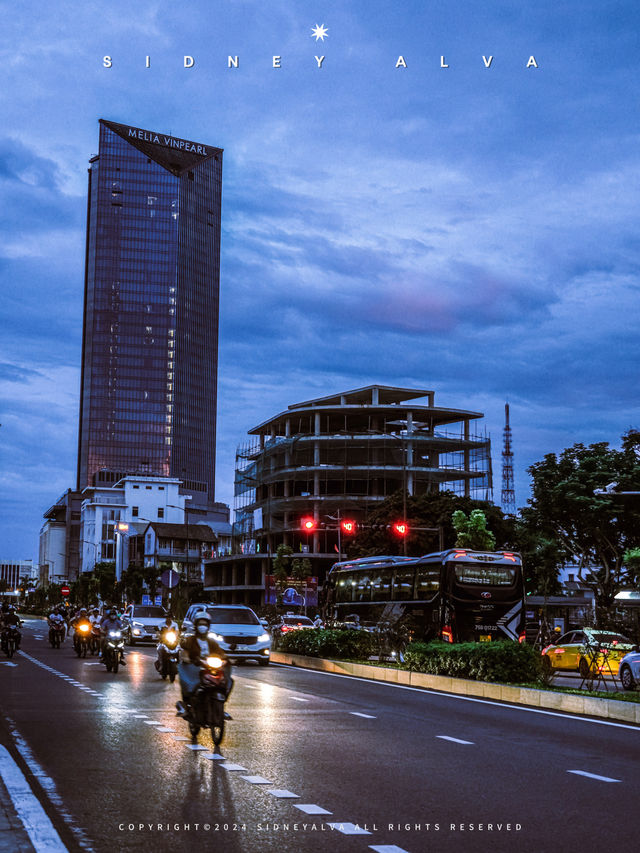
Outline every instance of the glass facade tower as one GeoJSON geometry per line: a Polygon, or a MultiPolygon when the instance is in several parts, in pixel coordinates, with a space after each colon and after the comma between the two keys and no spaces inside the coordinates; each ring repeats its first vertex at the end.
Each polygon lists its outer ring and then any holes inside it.
{"type": "Polygon", "coordinates": [[[78,461],[78,489],[129,474],[145,474],[179,477],[193,498],[193,505],[211,505],[214,501],[219,298],[219,279],[222,149],[100,119],[99,154],[90,161],[89,178],[82,369],[78,461]]]}

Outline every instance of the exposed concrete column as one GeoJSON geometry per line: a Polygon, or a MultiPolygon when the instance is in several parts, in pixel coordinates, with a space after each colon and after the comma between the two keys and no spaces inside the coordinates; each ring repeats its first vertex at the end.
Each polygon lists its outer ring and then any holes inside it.
{"type": "MultiPolygon", "coordinates": [[[[464,450],[464,465],[465,471],[470,471],[470,451],[468,446],[464,450]]],[[[464,437],[467,442],[470,438],[470,422],[468,419],[464,421],[464,437]]],[[[465,478],[465,497],[470,497],[470,478],[465,478]]]]}
{"type": "Polygon", "coordinates": [[[372,388],[372,398],[371,403],[375,406],[379,405],[379,390],[377,387],[373,387],[375,388],[372,388]]]}
{"type": "Polygon", "coordinates": [[[290,437],[291,433],[291,420],[290,418],[286,418],[285,423],[285,435],[286,437],[290,437]]]}
{"type": "MultiPolygon", "coordinates": [[[[315,530],[313,536],[313,553],[319,553],[319,542],[320,534],[318,530],[315,530]]],[[[313,509],[313,516],[317,523],[320,519],[320,505],[318,502],[314,502],[313,509]]]]}
{"type": "Polygon", "coordinates": [[[407,434],[405,439],[406,449],[405,463],[406,467],[406,486],[408,494],[413,496],[414,492],[414,473],[412,469],[414,462],[413,450],[414,450],[412,437],[413,431],[413,415],[412,411],[407,411],[406,417],[407,427],[407,434]]]}

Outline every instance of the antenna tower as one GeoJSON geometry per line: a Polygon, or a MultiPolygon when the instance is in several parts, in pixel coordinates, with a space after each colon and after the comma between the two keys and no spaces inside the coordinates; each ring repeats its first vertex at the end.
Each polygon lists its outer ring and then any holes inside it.
{"type": "Polygon", "coordinates": [[[505,425],[503,433],[501,504],[504,514],[516,515],[516,506],[514,482],[513,457],[512,444],[512,433],[509,421],[509,404],[505,403],[505,425]]]}

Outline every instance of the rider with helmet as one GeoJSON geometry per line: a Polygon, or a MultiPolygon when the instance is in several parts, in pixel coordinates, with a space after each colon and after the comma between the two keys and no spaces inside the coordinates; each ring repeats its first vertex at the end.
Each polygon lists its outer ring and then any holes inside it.
{"type": "MultiPolygon", "coordinates": [[[[210,656],[217,656],[224,661],[223,667],[225,674],[227,699],[233,686],[233,680],[231,676],[231,666],[224,652],[215,640],[210,636],[211,620],[208,611],[204,610],[195,614],[193,621],[195,634],[183,639],[181,645],[186,654],[180,667],[180,682],[183,699],[185,703],[199,684],[199,663],[201,659],[210,656]]],[[[178,710],[181,714],[185,709],[183,703],[177,703],[178,710]]]]}
{"type": "MultiPolygon", "coordinates": [[[[19,629],[22,623],[13,605],[9,605],[3,616],[1,642],[2,650],[6,652],[6,638],[5,631],[12,627],[19,629]]],[[[16,650],[19,650],[22,636],[18,629],[18,633],[16,641],[16,650]]]]}
{"type": "MultiPolygon", "coordinates": [[[[104,648],[106,644],[108,635],[110,631],[122,631],[123,627],[121,620],[119,619],[116,607],[112,605],[107,611],[100,624],[101,633],[102,635],[100,657],[103,657],[104,652],[104,648]]],[[[124,652],[122,650],[120,660],[121,665],[126,666],[126,662],[124,658],[124,652]]]]}

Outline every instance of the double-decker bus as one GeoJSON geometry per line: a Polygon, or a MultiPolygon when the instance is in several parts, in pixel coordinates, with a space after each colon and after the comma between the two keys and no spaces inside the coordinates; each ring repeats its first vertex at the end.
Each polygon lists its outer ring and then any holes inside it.
{"type": "Polygon", "coordinates": [[[383,622],[395,622],[404,616],[416,639],[429,639],[438,637],[450,642],[487,641],[502,639],[521,640],[524,630],[524,592],[521,556],[514,552],[482,552],[459,548],[430,554],[417,558],[383,556],[336,563],[330,570],[325,583],[325,618],[342,621],[357,615],[362,625],[373,625],[383,622]]]}

